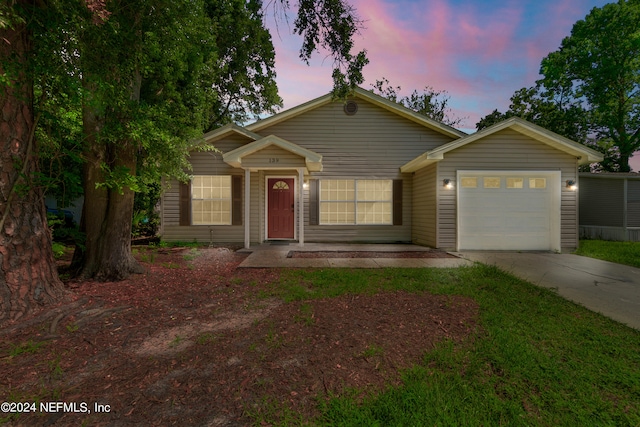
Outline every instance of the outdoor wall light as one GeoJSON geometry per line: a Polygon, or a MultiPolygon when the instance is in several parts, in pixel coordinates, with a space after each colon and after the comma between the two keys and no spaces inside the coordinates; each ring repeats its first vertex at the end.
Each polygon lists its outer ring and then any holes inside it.
{"type": "Polygon", "coordinates": [[[443,181],[443,185],[445,189],[453,189],[453,184],[450,179],[444,179],[443,181]]]}
{"type": "Polygon", "coordinates": [[[573,180],[567,180],[566,182],[566,186],[569,190],[573,191],[577,190],[577,186],[575,181],[573,180]]]}
{"type": "Polygon", "coordinates": [[[306,179],[303,183],[303,189],[307,189],[309,188],[309,184],[307,180],[306,179]]]}

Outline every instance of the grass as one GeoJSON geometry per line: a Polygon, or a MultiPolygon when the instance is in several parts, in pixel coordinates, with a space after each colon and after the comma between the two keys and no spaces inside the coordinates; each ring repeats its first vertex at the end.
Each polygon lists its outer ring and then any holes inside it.
{"type": "Polygon", "coordinates": [[[46,345],[46,341],[35,342],[31,340],[20,344],[15,345],[11,345],[11,348],[9,353],[9,357],[16,357],[22,354],[30,354],[39,352],[41,348],[46,345]]]}
{"type": "Polygon", "coordinates": [[[200,253],[197,248],[193,247],[192,247],[189,252],[188,254],[183,255],[183,259],[186,261],[191,261],[198,257],[200,254],[200,253]]]}
{"type": "Polygon", "coordinates": [[[640,242],[624,242],[595,240],[581,240],[579,248],[575,253],[579,255],[603,260],[640,268],[640,242]]]}
{"type": "Polygon", "coordinates": [[[52,242],[52,250],[54,257],[54,258],[58,259],[65,255],[65,253],[67,249],[64,244],[62,244],[58,242],[52,242]]]}
{"type": "MultiPolygon", "coordinates": [[[[566,425],[602,425],[631,426],[640,425],[640,333],[561,298],[549,290],[537,287],[505,273],[494,267],[478,265],[456,269],[410,269],[289,271],[270,292],[289,301],[396,290],[470,296],[480,305],[479,330],[464,343],[442,342],[436,349],[426,352],[422,361],[403,373],[403,385],[359,400],[351,395],[335,396],[320,402],[321,417],[313,423],[320,425],[404,426],[409,425],[531,425],[535,426],[566,425]]],[[[284,420],[273,416],[265,422],[283,425],[284,420]]]]}

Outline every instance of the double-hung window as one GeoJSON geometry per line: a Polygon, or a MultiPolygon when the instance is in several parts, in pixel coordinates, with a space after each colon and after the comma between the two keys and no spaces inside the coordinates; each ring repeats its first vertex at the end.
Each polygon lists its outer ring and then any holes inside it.
{"type": "Polygon", "coordinates": [[[191,184],[192,210],[192,225],[230,225],[232,221],[232,199],[231,176],[219,176],[195,175],[191,184]]]}
{"type": "Polygon", "coordinates": [[[319,202],[320,206],[319,213],[319,223],[324,225],[339,224],[357,224],[361,225],[370,224],[392,225],[393,180],[374,180],[332,179],[320,181],[319,202]]]}

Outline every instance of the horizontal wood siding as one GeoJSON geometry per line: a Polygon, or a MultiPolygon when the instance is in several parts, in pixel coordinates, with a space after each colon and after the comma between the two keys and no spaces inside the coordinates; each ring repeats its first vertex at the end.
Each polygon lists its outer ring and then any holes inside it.
{"type": "Polygon", "coordinates": [[[242,167],[279,168],[290,168],[305,167],[306,165],[304,158],[281,148],[276,146],[270,146],[250,155],[243,157],[242,162],[242,167]]]}
{"type": "MultiPolygon", "coordinates": [[[[233,243],[244,242],[244,225],[234,225],[212,226],[209,225],[185,226],[179,226],[179,182],[175,180],[169,180],[168,185],[162,197],[162,239],[166,241],[180,241],[208,243],[233,243]]],[[[247,138],[237,135],[232,135],[225,139],[216,142],[215,147],[222,152],[192,152],[189,157],[193,170],[188,173],[195,175],[241,175],[244,183],[244,170],[233,168],[222,161],[222,153],[235,149],[249,142],[247,138]]]]}
{"type": "Polygon", "coordinates": [[[412,235],[412,239],[413,243],[435,247],[437,244],[437,195],[436,190],[437,168],[437,164],[433,164],[422,169],[416,172],[413,177],[413,184],[414,188],[413,197],[412,224],[413,222],[412,235]]]}
{"type": "Polygon", "coordinates": [[[604,179],[587,177],[581,176],[579,184],[580,208],[579,223],[582,226],[624,227],[624,179],[604,179]]]}
{"type": "MultiPolygon", "coordinates": [[[[411,242],[413,192],[412,175],[399,173],[401,166],[423,153],[452,140],[452,138],[417,124],[358,98],[359,108],[357,114],[350,116],[344,115],[342,102],[331,103],[256,132],[264,136],[272,134],[323,155],[323,172],[312,172],[306,179],[403,179],[402,215],[402,225],[350,226],[309,226],[308,189],[303,194],[305,205],[305,242],[332,242],[358,241],[379,242],[411,242]]],[[[251,206],[250,223],[251,243],[262,242],[265,237],[265,176],[297,175],[296,171],[287,168],[305,166],[304,159],[277,147],[269,147],[243,159],[243,166],[266,167],[277,167],[283,170],[260,171],[251,174],[251,206]],[[279,158],[278,163],[269,163],[270,158],[279,158]]],[[[178,227],[178,199],[176,186],[163,195],[163,227],[165,240],[209,240],[209,226],[178,227]]],[[[193,174],[209,174],[213,175],[240,174],[244,177],[244,171],[232,168],[223,162],[221,153],[196,152],[191,155],[193,174]]],[[[244,226],[225,226],[215,230],[216,242],[225,237],[230,242],[243,242],[244,226]]],[[[231,151],[250,141],[240,135],[233,135],[214,144],[222,153],[231,151]]],[[[298,223],[296,219],[296,235],[299,236],[298,223]]]]}
{"type": "MultiPolygon", "coordinates": [[[[457,170],[528,170],[561,171],[561,184],[569,179],[577,180],[577,159],[513,130],[507,129],[471,143],[446,154],[444,159],[439,162],[437,183],[446,178],[456,182],[457,170]]],[[[437,186],[439,194],[438,198],[439,206],[438,220],[439,224],[437,248],[455,248],[457,237],[457,222],[456,191],[444,191],[437,186]]],[[[561,198],[561,248],[576,248],[578,243],[577,204],[577,192],[568,189],[562,185],[561,198]]]]}
{"type": "Polygon", "coordinates": [[[412,182],[411,174],[400,174],[400,166],[424,153],[453,139],[408,120],[358,98],[358,112],[351,116],[345,115],[342,102],[331,103],[288,120],[257,131],[263,135],[273,134],[322,155],[323,159],[323,172],[313,172],[309,178],[316,179],[403,179],[403,223],[397,226],[374,226],[352,225],[348,226],[308,225],[308,190],[305,191],[305,241],[314,242],[368,241],[373,242],[411,242],[412,182]]]}
{"type": "Polygon", "coordinates": [[[345,115],[342,102],[334,102],[258,131],[262,135],[273,134],[323,156],[323,172],[313,172],[314,177],[352,176],[361,177],[400,178],[399,167],[423,153],[452,140],[448,137],[403,118],[358,98],[359,111],[353,116],[345,115]]]}

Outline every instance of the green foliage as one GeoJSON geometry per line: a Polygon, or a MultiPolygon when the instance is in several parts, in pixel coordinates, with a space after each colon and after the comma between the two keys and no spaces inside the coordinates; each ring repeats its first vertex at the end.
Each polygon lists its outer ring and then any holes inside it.
{"type": "Polygon", "coordinates": [[[204,130],[208,131],[230,122],[243,123],[252,118],[257,118],[259,113],[275,113],[275,106],[282,106],[282,101],[278,94],[275,78],[275,53],[270,34],[264,26],[261,2],[254,0],[249,1],[239,0],[228,1],[208,0],[205,6],[205,11],[210,18],[215,32],[215,41],[217,48],[215,66],[211,67],[213,85],[207,87],[205,107],[207,113],[204,130]],[[238,40],[251,40],[240,44],[238,40]]]}
{"type": "MultiPolygon", "coordinates": [[[[303,43],[300,52],[300,58],[308,64],[313,53],[317,51],[326,51],[334,60],[334,69],[332,75],[334,85],[333,96],[339,99],[345,98],[349,91],[364,81],[362,69],[368,62],[365,50],[361,51],[354,55],[351,52],[354,46],[353,37],[362,25],[353,7],[344,0],[325,0],[320,2],[313,0],[298,0],[298,14],[294,24],[294,31],[303,37],[303,43]]],[[[280,2],[288,8],[288,1],[280,2]]]]}
{"type": "Polygon", "coordinates": [[[51,79],[39,81],[36,90],[41,95],[36,106],[36,113],[40,116],[39,125],[36,129],[36,136],[39,146],[39,157],[40,171],[38,181],[46,194],[55,198],[58,207],[65,208],[69,206],[79,197],[83,194],[82,181],[82,158],[80,154],[82,150],[82,123],[79,94],[70,94],[71,90],[68,86],[62,87],[67,84],[68,80],[60,81],[54,85],[51,79]]]}
{"type": "Polygon", "coordinates": [[[395,87],[391,86],[389,80],[383,77],[381,80],[376,80],[375,84],[372,84],[372,92],[391,100],[432,119],[452,127],[462,124],[463,118],[451,116],[451,109],[448,107],[450,98],[445,90],[439,91],[427,85],[421,94],[416,89],[408,96],[399,98],[400,86],[395,87]]]}
{"type": "Polygon", "coordinates": [[[65,255],[66,247],[62,244],[54,241],[53,243],[52,241],[52,248],[53,254],[56,259],[60,258],[65,255]]]}
{"type": "MultiPolygon", "coordinates": [[[[25,177],[30,185],[35,182],[56,198],[63,208],[80,194],[80,182],[84,180],[85,205],[96,209],[84,225],[88,235],[84,259],[98,259],[85,266],[83,274],[102,274],[116,279],[130,274],[102,264],[101,247],[122,245],[122,239],[105,244],[104,240],[118,233],[100,234],[102,226],[129,233],[131,223],[106,215],[112,209],[132,213],[130,191],[153,193],[148,189],[169,176],[185,181],[190,167],[188,156],[193,149],[202,149],[202,132],[232,121],[243,121],[266,112],[272,113],[281,103],[275,82],[274,51],[269,32],[265,29],[261,0],[155,0],[94,2],[50,0],[44,2],[14,2],[0,5],[0,28],[22,24],[33,44],[26,61],[2,57],[0,84],[22,84],[36,93],[35,111],[42,120],[37,127],[37,138],[42,142],[41,177],[25,177]]],[[[303,36],[302,59],[307,60],[316,49],[327,49],[335,62],[336,92],[347,90],[363,81],[361,70],[367,61],[364,51],[352,56],[353,37],[360,24],[352,8],[343,0],[318,2],[303,0],[298,3],[295,31],[303,36]]],[[[288,10],[290,2],[277,0],[276,4],[288,10]]],[[[140,211],[136,219],[149,218],[149,208],[144,216],[140,211]]]]}
{"type": "Polygon", "coordinates": [[[584,19],[575,23],[569,36],[564,39],[559,50],[551,53],[541,61],[541,71],[544,77],[540,82],[547,88],[556,91],[560,88],[565,91],[574,99],[579,100],[585,104],[591,130],[605,143],[612,140],[615,150],[608,150],[596,143],[595,146],[605,152],[609,161],[602,166],[610,170],[626,172],[630,170],[628,161],[633,152],[640,149],[640,36],[638,32],[640,25],[640,3],[636,1],[621,0],[593,9],[584,19]]]}
{"type": "Polygon", "coordinates": [[[512,117],[519,117],[559,134],[571,140],[584,143],[587,139],[588,125],[585,112],[578,101],[570,101],[552,91],[548,91],[540,85],[529,88],[521,88],[512,95],[509,109],[504,114],[496,110],[480,120],[476,125],[478,131],[512,117]]]}
{"type": "Polygon", "coordinates": [[[540,70],[543,77],[534,87],[521,89],[515,93],[509,110],[503,114],[496,110],[481,120],[476,126],[481,129],[511,116],[522,117],[573,140],[580,142],[604,153],[605,159],[598,167],[603,170],[626,172],[630,170],[628,161],[631,155],[640,148],[640,34],[640,3],[632,0],[621,0],[594,9],[584,19],[575,23],[569,36],[563,40],[559,49],[542,59],[540,70]]]}
{"type": "Polygon", "coordinates": [[[16,345],[12,345],[9,352],[9,357],[16,357],[23,354],[31,354],[39,352],[40,350],[46,343],[45,341],[35,342],[29,339],[29,341],[16,345]]]}
{"type": "Polygon", "coordinates": [[[575,253],[579,255],[603,260],[635,267],[640,268],[640,242],[625,242],[594,240],[581,240],[579,247],[575,253]]]}

